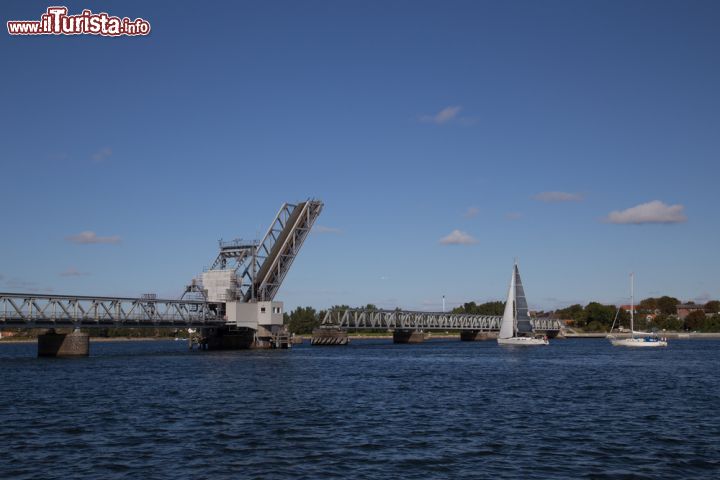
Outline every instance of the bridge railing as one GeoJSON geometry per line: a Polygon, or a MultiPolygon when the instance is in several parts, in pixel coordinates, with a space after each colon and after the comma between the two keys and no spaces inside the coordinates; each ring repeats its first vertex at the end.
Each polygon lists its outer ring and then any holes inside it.
{"type": "MultiPolygon", "coordinates": [[[[347,310],[331,310],[327,311],[322,321],[322,326],[349,329],[398,329],[495,331],[499,330],[502,317],[498,316],[411,311],[385,310],[345,309],[347,310]]],[[[530,320],[534,330],[542,330],[546,331],[559,330],[560,326],[558,320],[544,318],[530,320]]]]}
{"type": "Polygon", "coordinates": [[[226,323],[210,310],[205,302],[196,300],[171,300],[136,298],[73,296],[0,293],[0,327],[28,328],[39,327],[49,328],[54,327],[160,327],[164,326],[189,327],[218,326],[226,323]]]}

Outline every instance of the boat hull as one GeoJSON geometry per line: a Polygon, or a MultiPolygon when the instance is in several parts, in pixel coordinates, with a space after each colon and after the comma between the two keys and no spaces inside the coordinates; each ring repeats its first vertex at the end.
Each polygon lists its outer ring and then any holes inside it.
{"type": "Polygon", "coordinates": [[[498,338],[497,341],[499,345],[518,346],[537,346],[548,345],[549,343],[546,339],[542,338],[526,337],[511,337],[509,338],[498,338]]]}
{"type": "Polygon", "coordinates": [[[650,340],[643,338],[611,338],[610,341],[613,346],[629,347],[634,348],[650,348],[667,347],[667,341],[663,340],[650,340]]]}

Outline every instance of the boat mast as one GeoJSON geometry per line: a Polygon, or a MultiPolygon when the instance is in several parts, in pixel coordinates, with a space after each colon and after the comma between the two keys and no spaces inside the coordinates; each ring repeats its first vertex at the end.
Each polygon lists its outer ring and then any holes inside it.
{"type": "Polygon", "coordinates": [[[513,283],[512,281],[513,287],[513,337],[518,337],[518,331],[517,322],[518,318],[517,301],[517,290],[516,292],[517,285],[516,280],[517,262],[517,258],[514,259],[513,274],[513,283]]]}
{"type": "Polygon", "coordinates": [[[630,310],[631,317],[630,321],[631,329],[631,336],[635,337],[634,336],[634,272],[631,272],[630,276],[631,284],[631,312],[630,310]]]}

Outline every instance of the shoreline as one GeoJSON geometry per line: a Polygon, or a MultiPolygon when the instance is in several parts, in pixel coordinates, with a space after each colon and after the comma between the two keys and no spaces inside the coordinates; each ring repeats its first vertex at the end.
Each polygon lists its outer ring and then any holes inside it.
{"type": "MultiPolygon", "coordinates": [[[[90,341],[97,343],[127,342],[138,341],[146,342],[153,341],[175,341],[175,337],[94,337],[90,336],[90,341]]],[[[37,338],[23,338],[17,339],[13,337],[9,337],[6,339],[4,338],[0,339],[0,344],[12,344],[35,343],[37,342],[37,338]]],[[[187,341],[187,338],[182,338],[179,340],[187,341]]]]}
{"type": "MultiPolygon", "coordinates": [[[[177,340],[173,337],[90,337],[91,342],[102,343],[124,342],[181,341],[187,341],[187,338],[181,338],[177,340]]],[[[720,332],[703,332],[693,333],[671,332],[661,332],[659,336],[675,340],[701,340],[720,339],[720,332]]],[[[605,339],[608,333],[602,333],[589,332],[585,333],[566,334],[564,337],[558,337],[552,340],[593,339],[605,339]]],[[[393,334],[349,334],[348,338],[352,340],[368,340],[372,339],[393,340],[393,334]]],[[[36,343],[38,338],[19,338],[9,337],[0,339],[0,345],[5,344],[15,344],[36,343]]],[[[455,339],[459,340],[459,334],[436,334],[428,333],[426,339],[455,339]]],[[[309,341],[313,338],[311,334],[300,334],[296,336],[304,341],[309,341]]],[[[629,337],[629,334],[615,334],[621,338],[629,337]]]]}
{"type": "MultiPolygon", "coordinates": [[[[699,340],[706,339],[720,339],[720,332],[695,332],[691,333],[681,332],[658,332],[657,336],[677,340],[688,340],[695,339],[699,340]]],[[[608,333],[602,332],[598,333],[585,333],[565,334],[565,339],[580,339],[603,338],[607,337],[608,333]]],[[[619,338],[629,338],[631,334],[625,333],[613,334],[619,338]]]]}

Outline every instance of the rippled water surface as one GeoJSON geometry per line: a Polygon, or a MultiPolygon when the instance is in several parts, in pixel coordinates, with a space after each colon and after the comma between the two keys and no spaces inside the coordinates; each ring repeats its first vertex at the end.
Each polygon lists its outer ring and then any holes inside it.
{"type": "Polygon", "coordinates": [[[392,345],[389,340],[356,341],[348,347],[299,346],[289,351],[188,352],[185,342],[93,343],[90,359],[37,359],[34,344],[0,345],[0,478],[46,479],[91,478],[115,479],[188,478],[343,478],[362,479],[417,478],[720,478],[720,341],[673,341],[668,349],[636,350],[613,348],[604,340],[557,340],[548,348],[502,349],[494,342],[430,341],[420,345],[392,345]]]}

